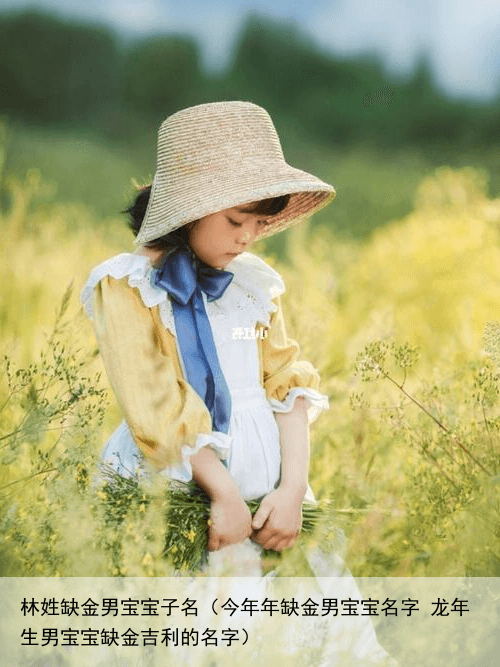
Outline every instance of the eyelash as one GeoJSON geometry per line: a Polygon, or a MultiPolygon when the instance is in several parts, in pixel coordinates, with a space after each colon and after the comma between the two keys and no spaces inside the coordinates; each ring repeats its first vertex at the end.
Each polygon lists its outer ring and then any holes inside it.
{"type": "MultiPolygon", "coordinates": [[[[231,219],[228,219],[231,225],[235,227],[241,227],[243,223],[239,223],[231,219]]],[[[259,226],[267,226],[268,222],[267,220],[258,220],[259,226]]]]}

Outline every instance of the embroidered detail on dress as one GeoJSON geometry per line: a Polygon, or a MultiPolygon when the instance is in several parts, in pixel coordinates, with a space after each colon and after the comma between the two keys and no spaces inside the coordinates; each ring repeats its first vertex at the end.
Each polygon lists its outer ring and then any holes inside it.
{"type": "MultiPolygon", "coordinates": [[[[221,325],[214,327],[214,337],[219,342],[228,342],[236,339],[233,332],[240,329],[255,331],[257,323],[269,327],[271,314],[276,311],[277,307],[273,299],[285,292],[285,286],[279,274],[263,260],[254,254],[245,252],[228,264],[225,269],[234,273],[234,279],[229,287],[220,299],[206,304],[208,314],[211,320],[221,325]]],[[[265,331],[262,327],[258,327],[258,331],[265,331]]],[[[263,332],[258,337],[266,337],[263,332]]],[[[255,333],[251,338],[257,338],[255,333]]]]}
{"type": "MultiPolygon", "coordinates": [[[[266,327],[270,326],[270,315],[278,309],[273,299],[285,292],[285,286],[279,274],[263,260],[254,254],[245,252],[228,264],[226,269],[234,273],[234,279],[222,297],[216,301],[208,302],[205,298],[205,306],[211,320],[218,321],[221,326],[214,327],[214,337],[219,343],[234,340],[233,333],[234,327],[254,330],[258,323],[266,327]]],[[[138,289],[145,305],[150,308],[158,306],[162,324],[176,336],[175,326],[171,303],[166,291],[153,284],[154,270],[149,257],[130,253],[122,253],[95,267],[81,293],[81,300],[85,311],[89,319],[93,319],[93,290],[100,281],[108,275],[116,279],[127,277],[130,286],[138,289]]]]}

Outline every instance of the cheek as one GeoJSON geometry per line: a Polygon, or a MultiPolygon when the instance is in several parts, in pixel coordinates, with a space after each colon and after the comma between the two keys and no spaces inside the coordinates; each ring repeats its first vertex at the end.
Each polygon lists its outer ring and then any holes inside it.
{"type": "Polygon", "coordinates": [[[231,230],[228,230],[226,225],[222,223],[210,227],[210,230],[207,230],[206,239],[207,246],[211,247],[215,251],[227,248],[231,243],[232,239],[231,230]]]}
{"type": "Polygon", "coordinates": [[[201,221],[193,224],[193,226],[190,230],[189,237],[189,242],[192,248],[195,249],[203,248],[206,244],[206,238],[207,234],[201,221]]]}
{"type": "Polygon", "coordinates": [[[221,245],[221,237],[217,229],[212,228],[206,230],[204,235],[203,240],[204,247],[212,251],[218,250],[221,245]]]}
{"type": "Polygon", "coordinates": [[[223,252],[233,248],[238,230],[228,226],[226,219],[224,217],[220,218],[210,216],[209,218],[202,219],[195,223],[190,230],[189,242],[193,250],[202,253],[214,253],[223,252]]]}
{"type": "Polygon", "coordinates": [[[190,245],[194,251],[202,254],[212,252],[218,248],[218,236],[213,226],[205,225],[202,223],[195,226],[190,233],[190,245]]]}

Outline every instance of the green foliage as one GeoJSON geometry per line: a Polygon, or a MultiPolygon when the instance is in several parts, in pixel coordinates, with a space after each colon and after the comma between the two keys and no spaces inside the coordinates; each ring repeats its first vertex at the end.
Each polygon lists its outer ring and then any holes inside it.
{"type": "Polygon", "coordinates": [[[65,318],[70,300],[70,288],[63,297],[53,330],[38,358],[26,367],[18,366],[9,353],[3,357],[4,382],[1,388],[0,422],[2,427],[0,442],[0,479],[1,531],[4,538],[0,565],[4,576],[19,575],[55,575],[65,567],[65,557],[59,541],[63,539],[61,525],[68,517],[73,501],[81,499],[89,488],[96,464],[94,452],[96,432],[103,420],[106,407],[99,377],[84,375],[89,360],[67,342],[71,335],[72,323],[65,318]]]}
{"type": "MultiPolygon", "coordinates": [[[[414,346],[378,340],[368,344],[359,356],[356,371],[364,382],[385,381],[394,389],[393,407],[373,402],[381,391],[375,392],[371,402],[364,397],[363,410],[379,409],[381,424],[390,427],[394,439],[400,443],[401,453],[406,457],[406,480],[403,501],[406,507],[407,519],[393,522],[386,530],[386,549],[369,548],[366,561],[367,573],[374,577],[388,569],[396,571],[404,564],[411,574],[444,574],[457,576],[461,572],[471,576],[498,576],[500,572],[500,489],[498,482],[500,469],[499,442],[499,371],[487,363],[475,363],[460,369],[453,369],[450,377],[442,377],[440,384],[419,383],[419,394],[407,388],[407,373],[415,366],[416,350],[414,346]]],[[[360,410],[360,397],[357,393],[352,404],[355,410],[360,410]]]]}
{"type": "Polygon", "coordinates": [[[181,108],[196,102],[196,90],[203,84],[199,65],[199,51],[193,39],[187,37],[171,36],[169,37],[155,37],[134,43],[126,57],[123,79],[124,95],[124,103],[147,117],[152,117],[159,124],[165,117],[181,108]]]}
{"type": "Polygon", "coordinates": [[[75,25],[39,12],[27,11],[26,13],[3,16],[0,31],[2,50],[0,73],[3,83],[0,94],[0,107],[3,111],[44,122],[51,121],[61,122],[87,119],[91,113],[108,105],[117,92],[117,53],[114,38],[107,29],[75,25]]]}
{"type": "MultiPolygon", "coordinates": [[[[61,202],[82,202],[99,216],[94,222],[101,235],[108,225],[105,216],[116,217],[133,199],[135,192],[132,184],[134,179],[142,183],[151,181],[155,166],[156,130],[149,132],[131,130],[127,137],[128,145],[109,141],[98,135],[79,131],[60,131],[35,129],[6,121],[7,140],[5,148],[4,211],[8,211],[12,201],[6,182],[13,178],[21,182],[32,165],[36,164],[45,184],[58,184],[51,197],[61,202]]],[[[312,224],[334,229],[345,236],[364,238],[388,220],[401,217],[411,211],[414,189],[431,168],[424,156],[411,152],[388,154],[362,148],[333,153],[301,136],[297,136],[297,124],[277,121],[277,128],[283,139],[285,157],[292,164],[309,171],[334,184],[339,193],[334,208],[319,212],[312,224]]],[[[265,242],[267,248],[283,257],[285,253],[286,237],[278,235],[265,242]]]]}
{"type": "MultiPolygon", "coordinates": [[[[81,202],[85,204],[87,219],[89,208],[100,218],[94,222],[105,232],[107,221],[102,218],[118,216],[132,198],[134,190],[132,183],[134,178],[145,181],[151,179],[154,166],[155,137],[151,135],[149,141],[144,140],[140,147],[132,152],[131,148],[107,141],[101,137],[83,132],[59,132],[29,128],[13,123],[8,128],[9,144],[6,150],[5,181],[12,179],[21,180],[34,163],[46,182],[55,184],[51,199],[61,202],[81,202]]],[[[7,183],[4,181],[4,211],[8,212],[10,205],[7,183]]]]}
{"type": "Polygon", "coordinates": [[[117,139],[147,133],[156,127],[166,115],[190,104],[233,98],[250,99],[265,106],[280,123],[298,123],[312,141],[332,147],[360,144],[393,149],[400,146],[420,146],[428,153],[434,147],[441,153],[452,145],[487,148],[500,132],[500,121],[495,104],[475,104],[452,100],[439,90],[433,78],[428,56],[423,54],[413,73],[403,81],[386,71],[378,57],[374,54],[348,59],[335,57],[320,49],[296,23],[274,20],[264,15],[251,15],[243,23],[228,70],[212,77],[200,67],[199,47],[192,38],[170,34],[124,42],[102,26],[67,22],[51,14],[28,11],[3,13],[0,32],[2,46],[0,112],[34,124],[79,125],[117,139]]]}
{"type": "MultiPolygon", "coordinates": [[[[161,555],[169,560],[176,572],[197,574],[205,563],[208,541],[208,527],[210,520],[210,501],[205,492],[194,483],[175,482],[159,492],[163,502],[163,513],[164,519],[163,530],[165,537],[161,555]]],[[[104,522],[103,538],[112,557],[115,568],[121,573],[123,565],[123,554],[122,543],[124,538],[123,527],[126,516],[138,511],[143,513],[146,507],[155,501],[154,492],[137,476],[126,478],[119,476],[111,467],[103,465],[102,470],[105,481],[98,494],[102,501],[104,522]]],[[[324,531],[331,527],[334,512],[324,504],[320,506],[305,503],[302,508],[303,532],[310,535],[319,527],[324,531]]],[[[259,507],[259,501],[247,501],[252,516],[259,507]]],[[[271,552],[267,552],[267,557],[271,559],[271,552]]]]}
{"type": "Polygon", "coordinates": [[[359,132],[356,120],[362,121],[365,110],[360,102],[366,91],[383,83],[382,75],[374,62],[369,66],[354,62],[336,61],[319,50],[301,31],[296,24],[285,24],[262,16],[248,19],[241,32],[236,49],[230,76],[236,91],[244,96],[250,94],[279,118],[286,117],[298,119],[311,135],[322,141],[345,143],[359,132]]]}

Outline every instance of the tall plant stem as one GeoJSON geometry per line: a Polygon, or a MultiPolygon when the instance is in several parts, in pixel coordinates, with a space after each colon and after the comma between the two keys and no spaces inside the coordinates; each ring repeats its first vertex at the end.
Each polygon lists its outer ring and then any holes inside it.
{"type": "Polygon", "coordinates": [[[427,416],[431,418],[441,430],[452,437],[454,441],[470,458],[479,468],[489,476],[491,476],[491,472],[486,469],[483,465],[455,435],[420,402],[405,390],[403,384],[400,384],[393,379],[389,374],[381,369],[384,376],[387,379],[392,383],[411,401],[424,412],[427,416]]]}

